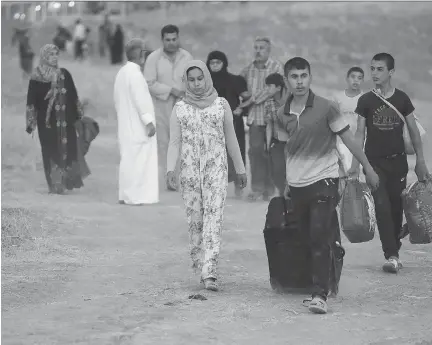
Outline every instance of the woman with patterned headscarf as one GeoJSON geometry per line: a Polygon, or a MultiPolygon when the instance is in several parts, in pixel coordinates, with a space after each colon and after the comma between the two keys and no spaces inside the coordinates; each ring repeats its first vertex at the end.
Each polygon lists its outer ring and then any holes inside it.
{"type": "Polygon", "coordinates": [[[187,219],[189,224],[190,252],[193,263],[192,268],[201,271],[201,280],[204,284],[206,289],[217,291],[216,278],[217,263],[219,255],[223,216],[228,183],[227,150],[233,161],[240,187],[245,188],[247,181],[244,166],[234,129],[231,109],[226,99],[219,97],[213,86],[212,79],[204,62],[198,60],[194,60],[187,63],[183,78],[186,90],[184,99],[175,104],[170,121],[170,139],[167,160],[167,180],[168,186],[175,189],[177,187],[175,170],[178,157],[180,156],[180,166],[179,183],[182,196],[185,204],[187,219]]]}
{"type": "Polygon", "coordinates": [[[27,96],[26,119],[26,130],[30,135],[37,127],[41,146],[44,170],[50,193],[62,194],[66,189],[81,188],[83,184],[77,160],[77,137],[74,125],[76,121],[82,117],[82,110],[75,85],[71,75],[66,69],[58,67],[59,48],[51,43],[41,47],[39,64],[31,75],[27,96]]]}
{"type": "MultiPolygon", "coordinates": [[[[214,86],[219,96],[225,98],[233,111],[234,128],[244,164],[246,164],[246,159],[245,155],[246,151],[245,132],[243,116],[245,114],[241,108],[239,108],[240,102],[240,97],[243,97],[247,91],[247,85],[246,81],[243,77],[229,73],[228,70],[228,60],[226,54],[220,51],[211,51],[207,58],[207,66],[210,72],[214,86]]],[[[235,186],[235,193],[237,197],[241,197],[241,190],[237,183],[234,166],[232,160],[228,157],[228,182],[234,182],[235,186]]]]}

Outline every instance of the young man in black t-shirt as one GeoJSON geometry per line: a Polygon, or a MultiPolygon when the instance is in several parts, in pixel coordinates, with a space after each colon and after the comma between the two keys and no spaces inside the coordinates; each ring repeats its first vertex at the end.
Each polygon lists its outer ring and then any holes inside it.
{"type": "MultiPolygon", "coordinates": [[[[408,166],[403,137],[403,122],[395,111],[391,108],[381,99],[371,91],[360,96],[355,112],[359,115],[356,136],[359,143],[363,143],[365,138],[365,129],[367,129],[367,136],[365,146],[365,152],[367,157],[380,179],[379,188],[373,192],[379,233],[386,261],[383,266],[385,272],[397,273],[402,266],[398,256],[401,245],[400,236],[402,226],[403,212],[401,194],[406,187],[407,181],[408,166]]],[[[415,172],[419,181],[424,181],[429,173],[425,162],[420,134],[415,122],[414,112],[415,108],[407,94],[391,85],[391,78],[394,73],[395,62],[393,57],[386,53],[379,53],[374,56],[371,62],[371,75],[377,92],[397,109],[404,116],[416,154],[416,161],[415,172]]],[[[354,159],[349,175],[359,176],[359,162],[354,159]]]]}

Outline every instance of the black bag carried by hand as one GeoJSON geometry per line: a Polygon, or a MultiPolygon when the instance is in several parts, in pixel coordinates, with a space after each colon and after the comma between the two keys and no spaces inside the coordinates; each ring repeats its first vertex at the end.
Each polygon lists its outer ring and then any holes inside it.
{"type": "Polygon", "coordinates": [[[348,179],[341,198],[340,207],[341,228],[348,240],[352,243],[361,243],[371,241],[374,237],[377,226],[374,201],[369,188],[366,183],[361,182],[356,179],[348,179]]]}
{"type": "MultiPolygon", "coordinates": [[[[283,197],[275,197],[270,201],[266,218],[265,229],[263,230],[268,260],[271,287],[275,290],[281,292],[292,292],[311,293],[313,288],[312,275],[312,260],[309,236],[309,232],[299,229],[297,220],[294,213],[291,199],[286,199],[283,197]]],[[[340,231],[335,234],[334,246],[332,248],[332,259],[330,289],[333,295],[337,294],[343,263],[343,258],[345,254],[344,248],[340,245],[340,231]]],[[[335,227],[339,228],[337,216],[335,216],[335,227]]]]}
{"type": "Polygon", "coordinates": [[[406,225],[408,228],[410,236],[409,237],[410,243],[415,244],[428,244],[432,242],[432,177],[428,176],[427,180],[423,182],[418,181],[413,183],[402,192],[402,199],[404,211],[406,219],[406,225]]]}

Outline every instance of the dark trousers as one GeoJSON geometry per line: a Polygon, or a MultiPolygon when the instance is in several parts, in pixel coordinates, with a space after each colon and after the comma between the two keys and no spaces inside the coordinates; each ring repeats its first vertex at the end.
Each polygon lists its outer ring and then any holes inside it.
{"type": "Polygon", "coordinates": [[[336,208],[339,202],[339,183],[338,179],[327,178],[319,181],[311,185],[304,187],[294,187],[290,186],[290,191],[294,209],[298,218],[300,230],[304,235],[306,240],[311,244],[312,264],[312,273],[314,289],[313,296],[319,296],[326,300],[329,293],[332,261],[331,257],[332,253],[332,247],[335,241],[340,241],[340,230],[336,208]]]}
{"type": "Polygon", "coordinates": [[[280,141],[273,138],[269,150],[271,173],[272,180],[274,184],[278,190],[279,194],[282,195],[285,189],[286,181],[286,167],[285,150],[286,142],[280,141]]]}
{"type": "Polygon", "coordinates": [[[401,242],[399,236],[402,227],[403,215],[403,210],[401,194],[406,187],[407,182],[406,179],[408,171],[408,164],[406,154],[401,154],[390,157],[376,159],[370,158],[369,160],[375,171],[379,176],[380,182],[379,187],[376,191],[372,193],[374,200],[378,228],[385,258],[387,259],[392,256],[399,257],[399,251],[401,246],[401,242]]]}
{"type": "Polygon", "coordinates": [[[249,156],[251,176],[251,188],[253,192],[262,194],[266,193],[271,196],[274,192],[274,186],[271,179],[270,166],[270,160],[265,148],[266,144],[266,126],[261,126],[251,125],[249,128],[249,156]]]}
{"type": "Polygon", "coordinates": [[[83,59],[84,57],[83,45],[85,41],[83,40],[76,40],[75,43],[75,59],[83,59]]]}

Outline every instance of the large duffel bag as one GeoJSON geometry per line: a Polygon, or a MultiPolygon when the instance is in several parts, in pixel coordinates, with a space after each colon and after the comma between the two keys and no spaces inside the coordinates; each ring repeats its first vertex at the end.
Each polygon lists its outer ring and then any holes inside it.
{"type": "Polygon", "coordinates": [[[427,244],[432,242],[432,178],[429,176],[426,182],[414,182],[402,192],[402,199],[405,216],[409,233],[409,239],[412,244],[427,244]]]}
{"type": "Polygon", "coordinates": [[[340,209],[341,228],[348,240],[352,243],[361,243],[371,241],[374,237],[377,226],[374,201],[369,188],[366,183],[361,182],[356,179],[348,179],[341,198],[340,209]]]}
{"type": "MultiPolygon", "coordinates": [[[[291,200],[283,197],[275,197],[270,201],[266,218],[265,228],[263,232],[266,247],[269,269],[271,287],[278,292],[290,292],[311,293],[313,288],[312,277],[312,261],[309,236],[308,231],[300,231],[292,206],[291,200]]],[[[332,248],[332,261],[330,281],[330,293],[334,295],[338,294],[338,289],[343,263],[343,259],[345,252],[343,248],[340,244],[340,232],[336,230],[334,244],[332,248]]],[[[336,211],[334,217],[335,227],[339,230],[336,211]]]]}

